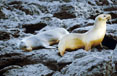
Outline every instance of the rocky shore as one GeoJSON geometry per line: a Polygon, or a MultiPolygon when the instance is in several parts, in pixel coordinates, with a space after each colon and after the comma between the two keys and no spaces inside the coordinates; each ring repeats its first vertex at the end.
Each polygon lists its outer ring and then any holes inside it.
{"type": "MultiPolygon", "coordinates": [[[[117,0],[0,0],[0,76],[117,76],[117,0]],[[69,52],[68,50],[62,58],[58,53],[58,49],[47,49],[43,48],[43,49],[34,50],[31,52],[25,52],[18,48],[18,42],[23,38],[31,35],[40,32],[40,33],[46,30],[53,29],[58,27],[62,27],[66,29],[70,32],[83,33],[89,30],[93,26],[95,17],[102,13],[108,13],[112,15],[112,20],[109,22],[107,22],[107,30],[106,35],[102,43],[104,47],[102,49],[98,46],[91,49],[91,51],[87,52],[85,50],[81,49],[69,52]]],[[[54,46],[57,47],[57,43],[56,45],[52,45],[54,46]]]]}

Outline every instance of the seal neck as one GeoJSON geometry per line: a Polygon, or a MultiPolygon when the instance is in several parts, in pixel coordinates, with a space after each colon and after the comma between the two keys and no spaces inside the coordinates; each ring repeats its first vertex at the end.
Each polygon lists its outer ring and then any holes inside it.
{"type": "Polygon", "coordinates": [[[95,21],[94,28],[99,29],[103,29],[104,28],[105,30],[106,26],[106,21],[104,20],[105,21],[100,20],[102,21],[96,20],[95,21]]]}

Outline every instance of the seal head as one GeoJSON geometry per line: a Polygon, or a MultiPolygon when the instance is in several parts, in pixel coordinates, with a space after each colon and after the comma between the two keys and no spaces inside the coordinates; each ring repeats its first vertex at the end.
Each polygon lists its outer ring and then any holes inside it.
{"type": "Polygon", "coordinates": [[[111,19],[111,15],[109,14],[102,14],[98,16],[97,16],[95,20],[98,21],[96,20],[102,21],[106,21],[111,19]]]}
{"type": "Polygon", "coordinates": [[[25,50],[27,48],[25,43],[22,41],[21,41],[19,45],[19,48],[23,50],[25,50]]]}

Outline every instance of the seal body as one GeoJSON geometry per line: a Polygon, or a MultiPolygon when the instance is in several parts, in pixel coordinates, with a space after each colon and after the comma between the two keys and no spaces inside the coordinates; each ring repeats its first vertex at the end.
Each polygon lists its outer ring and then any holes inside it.
{"type": "Polygon", "coordinates": [[[55,28],[57,29],[45,31],[41,33],[39,33],[35,35],[30,36],[23,39],[21,41],[19,45],[19,48],[25,51],[32,51],[33,49],[42,48],[56,48],[52,46],[49,46],[53,44],[60,42],[59,41],[64,35],[69,34],[69,32],[63,28],[55,28]]]}
{"type": "Polygon", "coordinates": [[[48,42],[50,46],[51,45],[52,45],[59,42],[59,40],[65,35],[70,33],[65,29],[63,28],[56,28],[56,29],[45,31],[41,33],[39,33],[37,34],[38,38],[39,38],[45,42],[48,42]]]}
{"type": "Polygon", "coordinates": [[[107,14],[102,14],[98,16],[97,16],[95,20],[95,23],[93,28],[87,32],[82,34],[78,33],[71,33],[67,35],[64,36],[60,41],[58,45],[58,49],[60,53],[61,57],[62,55],[63,57],[65,50],[69,49],[70,50],[74,50],[80,48],[85,48],[86,51],[90,50],[92,46],[94,46],[99,45],[102,41],[105,35],[106,31],[106,21],[109,19],[111,19],[111,15],[107,14]]]}

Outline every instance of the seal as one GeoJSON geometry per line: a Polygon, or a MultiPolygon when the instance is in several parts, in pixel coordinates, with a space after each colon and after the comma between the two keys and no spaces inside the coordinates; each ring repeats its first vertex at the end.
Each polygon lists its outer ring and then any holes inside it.
{"type": "Polygon", "coordinates": [[[66,35],[59,41],[58,48],[60,55],[63,56],[65,52],[65,50],[75,50],[80,48],[84,48],[86,51],[90,50],[92,46],[96,46],[100,44],[101,44],[101,43],[104,38],[106,31],[106,24],[107,20],[111,19],[111,15],[109,14],[102,14],[98,15],[95,19],[95,22],[93,28],[85,33],[80,34],[82,33],[71,33],[67,35],[66,35]]]}
{"type": "Polygon", "coordinates": [[[52,46],[49,46],[59,42],[59,40],[65,35],[70,33],[65,29],[63,28],[56,28],[56,29],[45,31],[44,31],[40,33],[35,34],[37,35],[32,35],[28,37],[23,38],[20,42],[19,44],[19,48],[25,51],[32,51],[33,49],[44,48],[56,48],[52,46]]]}

